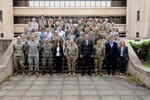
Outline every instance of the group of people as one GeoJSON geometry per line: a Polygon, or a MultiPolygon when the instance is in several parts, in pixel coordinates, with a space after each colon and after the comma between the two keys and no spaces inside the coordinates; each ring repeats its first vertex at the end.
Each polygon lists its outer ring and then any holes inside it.
{"type": "Polygon", "coordinates": [[[82,67],[82,71],[81,75],[84,76],[87,69],[87,75],[92,76],[91,72],[92,66],[94,67],[95,75],[102,75],[102,69],[104,60],[108,61],[107,62],[107,71],[109,76],[112,71],[112,75],[115,75],[116,65],[116,61],[119,60],[120,64],[120,74],[125,76],[126,68],[126,63],[128,60],[128,47],[126,46],[124,41],[119,39],[118,29],[115,26],[114,22],[109,23],[108,19],[102,20],[104,19],[97,19],[93,20],[93,18],[89,18],[87,22],[83,18],[79,19],[78,23],[74,23],[72,19],[68,20],[64,19],[64,21],[60,16],[56,22],[51,19],[45,20],[43,14],[37,22],[35,18],[33,18],[24,29],[24,31],[21,36],[18,36],[16,41],[13,46],[14,52],[14,57],[15,71],[14,75],[17,75],[18,71],[18,66],[21,66],[22,70],[22,74],[25,75],[25,66],[28,60],[29,68],[29,76],[33,74],[33,67],[35,70],[35,74],[39,77],[39,59],[42,59],[42,74],[45,75],[47,67],[49,70],[49,74],[52,75],[53,71],[52,64],[54,58],[56,70],[57,75],[62,73],[62,68],[63,58],[65,57],[67,59],[68,73],[69,77],[71,74],[76,75],[75,70],[77,61],[80,62],[80,66],[82,67]],[[40,58],[40,52],[43,55],[40,58]]]}

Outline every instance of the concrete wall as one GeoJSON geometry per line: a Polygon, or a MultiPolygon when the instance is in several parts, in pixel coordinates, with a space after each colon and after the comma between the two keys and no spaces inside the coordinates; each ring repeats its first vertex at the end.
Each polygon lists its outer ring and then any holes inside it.
{"type": "Polygon", "coordinates": [[[126,28],[127,26],[126,31],[127,37],[136,37],[136,32],[139,32],[139,37],[144,38],[149,38],[150,36],[150,14],[149,10],[150,12],[150,6],[149,8],[150,2],[150,0],[127,0],[127,15],[126,19],[127,17],[126,21],[127,19],[126,24],[126,28]],[[140,11],[140,19],[138,22],[137,19],[137,11],[140,11]]]}
{"type": "Polygon", "coordinates": [[[12,40],[11,39],[7,40],[9,39],[6,40],[2,39],[4,40],[0,40],[0,43],[5,43],[1,45],[6,45],[6,41],[9,45],[10,42],[10,44],[5,52],[0,60],[0,83],[4,81],[7,77],[12,75],[13,73],[13,51],[12,46],[13,48],[13,42],[11,42],[12,40]]]}
{"type": "Polygon", "coordinates": [[[14,31],[13,22],[13,0],[0,0],[0,9],[3,13],[3,20],[4,21],[0,22],[0,33],[4,33],[4,38],[10,38],[14,37],[14,33],[13,35],[14,31]]]}
{"type": "Polygon", "coordinates": [[[126,43],[128,47],[129,55],[128,70],[128,71],[137,77],[146,85],[150,88],[150,68],[146,68],[139,59],[132,48],[128,42],[126,42],[126,43]]]}
{"type": "Polygon", "coordinates": [[[42,15],[49,16],[91,16],[89,15],[96,16],[105,16],[103,15],[111,16],[117,16],[126,15],[126,7],[106,7],[108,8],[104,7],[100,8],[93,7],[95,8],[76,8],[78,7],[74,8],[49,8],[43,7],[45,8],[39,7],[33,7],[35,8],[29,7],[14,7],[14,15],[17,16],[38,16],[42,15]]]}

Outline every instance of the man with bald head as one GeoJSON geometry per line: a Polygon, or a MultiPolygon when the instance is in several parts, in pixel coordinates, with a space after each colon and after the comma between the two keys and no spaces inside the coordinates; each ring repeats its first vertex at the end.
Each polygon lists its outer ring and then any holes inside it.
{"type": "Polygon", "coordinates": [[[17,42],[13,45],[14,53],[14,58],[15,70],[15,74],[13,75],[17,75],[18,69],[19,64],[20,65],[22,69],[22,75],[24,76],[25,75],[24,70],[24,45],[21,41],[21,37],[19,35],[17,38],[17,42]]]}

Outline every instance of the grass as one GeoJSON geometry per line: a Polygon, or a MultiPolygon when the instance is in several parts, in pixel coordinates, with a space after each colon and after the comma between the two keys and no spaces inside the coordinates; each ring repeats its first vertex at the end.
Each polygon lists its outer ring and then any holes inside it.
{"type": "Polygon", "coordinates": [[[131,83],[138,86],[146,87],[144,83],[137,77],[131,74],[132,73],[127,73],[126,76],[128,80],[130,80],[131,83]]]}
{"type": "Polygon", "coordinates": [[[5,81],[3,82],[7,82],[12,80],[11,77],[12,76],[9,76],[3,80],[5,81]]]}
{"type": "Polygon", "coordinates": [[[145,67],[150,68],[150,62],[142,62],[145,67]]]}

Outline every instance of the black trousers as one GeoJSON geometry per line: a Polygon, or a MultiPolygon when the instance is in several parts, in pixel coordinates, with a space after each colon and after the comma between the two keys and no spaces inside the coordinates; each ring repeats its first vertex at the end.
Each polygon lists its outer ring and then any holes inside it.
{"type": "Polygon", "coordinates": [[[125,58],[121,57],[119,57],[120,70],[120,73],[125,73],[126,71],[126,66],[127,60],[125,58]]]}
{"type": "Polygon", "coordinates": [[[86,69],[88,70],[88,74],[91,74],[91,59],[92,61],[91,57],[83,57],[82,60],[83,61],[82,66],[82,73],[84,74],[86,69]],[[86,67],[87,65],[87,68],[86,67]]]}
{"type": "Polygon", "coordinates": [[[58,56],[56,56],[55,59],[56,71],[56,73],[62,73],[62,57],[58,56]]]}
{"type": "Polygon", "coordinates": [[[107,58],[107,71],[109,75],[112,69],[112,73],[115,73],[116,69],[116,65],[117,57],[113,55],[108,55],[107,58]]]}

